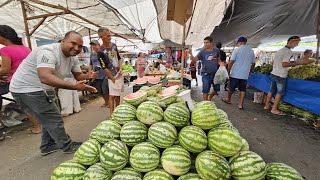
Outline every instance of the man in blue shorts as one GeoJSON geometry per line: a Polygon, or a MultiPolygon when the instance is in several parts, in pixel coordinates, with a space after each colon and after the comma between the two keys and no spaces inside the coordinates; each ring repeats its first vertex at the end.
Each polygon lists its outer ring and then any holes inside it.
{"type": "Polygon", "coordinates": [[[213,80],[216,72],[217,72],[219,66],[220,60],[220,58],[219,49],[215,48],[213,44],[213,38],[209,36],[204,39],[204,48],[198,53],[196,57],[194,57],[191,53],[191,60],[196,62],[197,61],[201,61],[201,65],[202,67],[201,71],[203,87],[202,91],[203,93],[203,100],[207,100],[211,101],[214,96],[217,95],[220,90],[220,85],[217,85],[213,84],[213,80]],[[213,87],[213,91],[210,93],[211,86],[213,87]]]}

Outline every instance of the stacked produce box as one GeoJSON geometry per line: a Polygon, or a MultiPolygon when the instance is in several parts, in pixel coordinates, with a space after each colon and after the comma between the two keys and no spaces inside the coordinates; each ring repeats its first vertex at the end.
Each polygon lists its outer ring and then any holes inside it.
{"type": "Polygon", "coordinates": [[[90,139],[83,144],[74,155],[73,159],[60,164],[53,172],[51,178],[53,180],[63,179],[104,180],[187,180],[226,180],[230,179],[245,180],[279,179],[302,180],[301,176],[296,170],[289,166],[281,163],[266,163],[258,154],[249,150],[249,145],[228,119],[228,115],[222,110],[217,108],[214,103],[207,101],[195,103],[195,108],[191,113],[185,102],[176,96],[177,90],[173,87],[168,89],[162,89],[160,85],[146,87],[140,91],[129,95],[124,98],[125,102],[117,107],[109,120],[102,121],[91,133],[90,139]]]}

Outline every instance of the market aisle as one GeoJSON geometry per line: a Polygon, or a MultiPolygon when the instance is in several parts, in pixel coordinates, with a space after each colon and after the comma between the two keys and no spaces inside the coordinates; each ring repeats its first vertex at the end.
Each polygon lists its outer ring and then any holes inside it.
{"type": "MultiPolygon", "coordinates": [[[[253,104],[253,98],[247,96],[245,101],[244,110],[239,110],[237,106],[239,96],[233,96],[232,103],[231,105],[226,104],[221,101],[222,94],[225,95],[226,91],[222,91],[218,97],[215,97],[214,101],[217,107],[227,112],[230,120],[248,142],[251,150],[257,152],[267,162],[280,162],[288,164],[296,169],[308,180],[320,180],[320,174],[319,168],[320,158],[319,154],[320,150],[320,130],[315,130],[311,123],[307,124],[303,121],[289,116],[282,117],[273,115],[264,110],[262,105],[253,104]]],[[[192,88],[192,98],[200,102],[202,98],[201,87],[195,87],[193,81],[192,88]]]]}
{"type": "MultiPolygon", "coordinates": [[[[73,154],[64,154],[61,152],[57,152],[47,156],[41,157],[38,147],[40,140],[40,135],[29,135],[27,130],[12,134],[12,139],[7,139],[0,143],[0,157],[1,161],[0,168],[0,179],[13,180],[40,180],[50,179],[50,174],[57,165],[64,161],[72,158],[73,154]]],[[[82,104],[83,109],[80,113],[64,118],[67,131],[74,141],[83,141],[87,140],[92,129],[96,127],[101,121],[106,119],[109,113],[109,111],[105,108],[100,107],[103,102],[101,98],[94,100],[87,104],[82,104]]]]}

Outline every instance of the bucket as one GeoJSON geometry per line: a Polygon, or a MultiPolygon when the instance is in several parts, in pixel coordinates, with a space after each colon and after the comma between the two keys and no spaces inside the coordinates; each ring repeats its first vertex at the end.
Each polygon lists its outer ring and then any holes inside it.
{"type": "Polygon", "coordinates": [[[179,97],[183,100],[187,102],[188,107],[191,112],[194,110],[194,105],[191,98],[191,90],[186,90],[177,95],[179,97]]]}

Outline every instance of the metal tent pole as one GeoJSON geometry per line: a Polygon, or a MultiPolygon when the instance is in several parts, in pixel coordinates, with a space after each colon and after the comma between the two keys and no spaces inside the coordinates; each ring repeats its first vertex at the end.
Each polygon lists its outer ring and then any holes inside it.
{"type": "Polygon", "coordinates": [[[318,64],[320,63],[319,60],[319,54],[320,38],[320,4],[318,1],[318,12],[317,23],[318,21],[317,26],[317,46],[316,59],[316,63],[318,64]]]}
{"type": "Polygon", "coordinates": [[[182,44],[182,48],[181,63],[181,84],[183,84],[184,67],[185,57],[185,42],[186,36],[185,38],[186,34],[185,36],[186,32],[185,34],[186,27],[186,23],[184,23],[183,28],[183,33],[182,44]]]}

